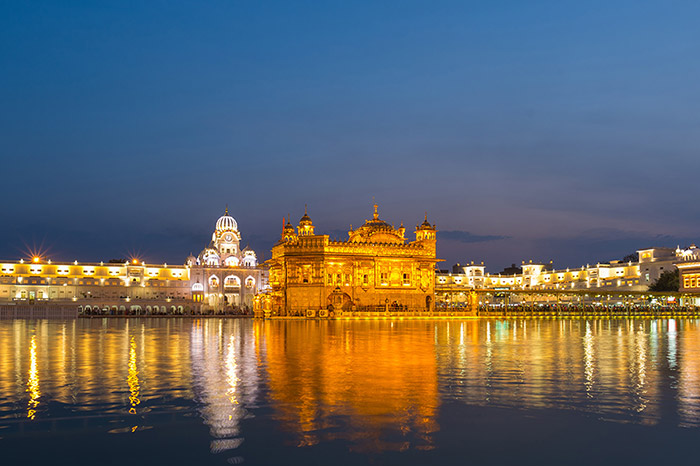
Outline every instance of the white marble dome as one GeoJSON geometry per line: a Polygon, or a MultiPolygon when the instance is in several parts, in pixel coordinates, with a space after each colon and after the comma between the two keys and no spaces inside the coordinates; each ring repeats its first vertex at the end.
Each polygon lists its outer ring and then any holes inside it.
{"type": "Polygon", "coordinates": [[[218,219],[216,223],[216,231],[238,231],[237,223],[234,218],[228,215],[228,208],[226,208],[225,214],[218,219]]]}

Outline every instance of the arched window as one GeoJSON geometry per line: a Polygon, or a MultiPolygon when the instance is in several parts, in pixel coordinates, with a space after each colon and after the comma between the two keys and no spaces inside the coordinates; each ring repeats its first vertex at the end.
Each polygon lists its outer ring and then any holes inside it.
{"type": "Polygon", "coordinates": [[[248,276],[245,281],[245,284],[246,288],[253,288],[255,285],[255,280],[252,276],[248,276]]]}
{"type": "Polygon", "coordinates": [[[224,285],[224,287],[229,288],[240,288],[241,284],[241,282],[240,278],[234,275],[230,275],[225,278],[224,285]]]}
{"type": "Polygon", "coordinates": [[[209,278],[209,287],[212,288],[217,288],[219,285],[219,279],[217,276],[213,275],[209,278]]]}
{"type": "Polygon", "coordinates": [[[235,267],[239,265],[239,260],[237,257],[233,256],[230,256],[225,259],[225,265],[229,267],[235,267]]]}
{"type": "Polygon", "coordinates": [[[243,265],[246,267],[254,267],[257,265],[257,261],[255,256],[250,255],[246,255],[243,260],[243,265]]]}
{"type": "Polygon", "coordinates": [[[192,291],[195,292],[200,292],[204,291],[204,288],[202,284],[200,283],[194,283],[192,286],[192,291]]]}

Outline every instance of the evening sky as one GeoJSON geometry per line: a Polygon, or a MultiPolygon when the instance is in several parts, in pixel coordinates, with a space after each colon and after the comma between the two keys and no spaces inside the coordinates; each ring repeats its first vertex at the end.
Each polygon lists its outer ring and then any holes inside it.
{"type": "Polygon", "coordinates": [[[371,216],[374,197],[385,220],[413,228],[425,215],[439,227],[438,255],[447,262],[484,261],[492,272],[519,260],[552,261],[560,268],[619,258],[642,247],[687,245],[700,239],[700,191],[698,184],[700,133],[700,3],[692,1],[259,1],[62,2],[12,1],[0,3],[0,155],[3,162],[0,259],[19,259],[31,249],[45,249],[55,259],[96,261],[136,254],[151,262],[182,263],[188,253],[202,250],[226,204],[238,222],[244,239],[264,260],[280,233],[282,217],[290,214],[295,225],[306,203],[317,230],[339,238],[371,216]]]}

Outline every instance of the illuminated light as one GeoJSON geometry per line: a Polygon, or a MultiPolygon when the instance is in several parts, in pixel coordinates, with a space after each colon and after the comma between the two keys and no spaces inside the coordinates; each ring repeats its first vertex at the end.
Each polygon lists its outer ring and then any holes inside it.
{"type": "Polygon", "coordinates": [[[29,392],[30,398],[28,402],[27,416],[30,420],[34,420],[36,415],[36,409],[39,404],[39,399],[41,395],[40,391],[37,361],[37,354],[36,335],[33,334],[30,345],[30,365],[27,386],[27,392],[29,392]]]}
{"type": "Polygon", "coordinates": [[[132,260],[132,264],[138,264],[138,260],[135,258],[133,259],[132,260]]]}
{"type": "Polygon", "coordinates": [[[41,262],[40,261],[40,258],[38,256],[34,256],[32,259],[32,262],[37,263],[41,262]]]}
{"type": "Polygon", "coordinates": [[[229,387],[226,391],[230,401],[233,405],[238,404],[237,395],[237,387],[239,379],[237,375],[237,366],[234,342],[234,335],[231,334],[228,347],[228,354],[226,360],[226,376],[229,387]]]}
{"type": "Polygon", "coordinates": [[[74,262],[74,265],[78,265],[78,261],[76,259],[74,262]]]}
{"type": "Polygon", "coordinates": [[[139,394],[140,396],[140,389],[136,359],[136,347],[135,337],[131,335],[129,357],[127,382],[129,387],[129,400],[131,407],[129,410],[129,414],[136,414],[136,406],[140,404],[139,394]]]}

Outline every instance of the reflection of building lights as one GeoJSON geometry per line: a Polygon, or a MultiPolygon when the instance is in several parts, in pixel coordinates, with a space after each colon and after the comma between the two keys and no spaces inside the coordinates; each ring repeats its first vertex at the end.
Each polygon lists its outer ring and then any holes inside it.
{"type": "Polygon", "coordinates": [[[230,341],[228,347],[228,354],[226,359],[227,379],[229,386],[227,393],[232,404],[238,404],[237,396],[236,395],[238,379],[236,372],[237,372],[237,366],[234,342],[234,336],[233,333],[230,337],[230,341]]]}
{"type": "Polygon", "coordinates": [[[31,340],[30,347],[30,362],[29,375],[27,385],[27,392],[29,392],[30,398],[28,404],[27,417],[32,420],[35,418],[36,412],[36,408],[39,403],[39,398],[41,395],[40,390],[37,363],[37,353],[36,336],[34,335],[31,340]]]}
{"type": "Polygon", "coordinates": [[[141,403],[139,397],[140,393],[140,390],[136,360],[136,346],[135,337],[132,335],[130,343],[128,371],[128,375],[127,380],[130,392],[129,399],[131,407],[129,410],[129,414],[136,414],[136,406],[141,403]]]}
{"type": "Polygon", "coordinates": [[[593,375],[594,377],[594,366],[593,343],[593,337],[590,325],[590,322],[586,322],[586,331],[583,339],[584,347],[584,370],[586,394],[590,399],[592,396],[592,390],[594,382],[593,375]]]}

